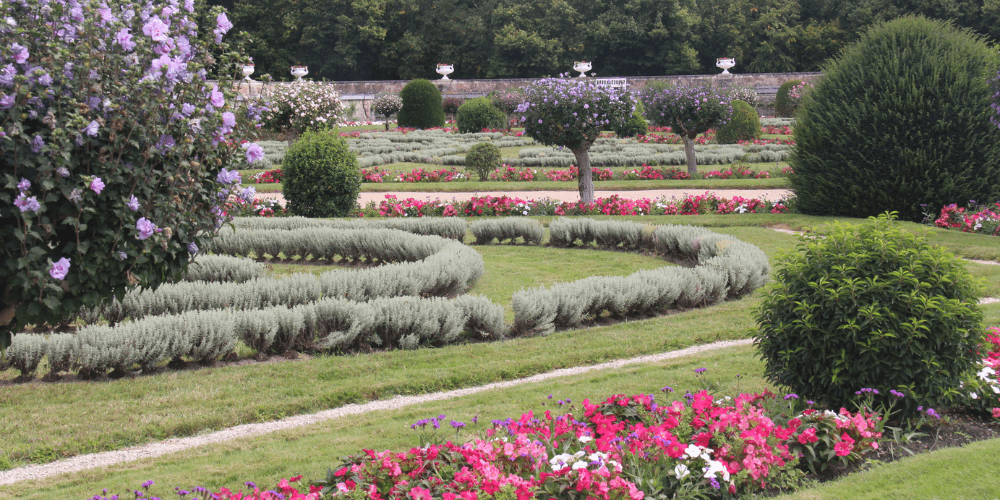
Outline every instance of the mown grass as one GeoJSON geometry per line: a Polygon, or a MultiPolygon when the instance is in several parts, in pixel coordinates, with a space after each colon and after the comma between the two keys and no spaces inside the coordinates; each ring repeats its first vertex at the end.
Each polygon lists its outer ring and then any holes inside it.
{"type": "MultiPolygon", "coordinates": [[[[759,291],[742,300],[668,316],[561,332],[546,337],[517,339],[497,343],[456,345],[443,348],[340,356],[321,356],[308,360],[207,368],[104,382],[7,384],[0,393],[0,425],[7,433],[0,445],[0,468],[49,461],[78,454],[115,449],[171,437],[195,435],[241,423],[259,422],[402,394],[417,394],[518,378],[552,370],[665,351],[726,339],[750,338],[753,331],[752,313],[763,293],[759,291]]],[[[83,498],[108,487],[135,486],[150,478],[165,486],[237,486],[249,479],[264,485],[298,473],[317,479],[340,456],[366,447],[400,449],[414,443],[406,425],[429,414],[513,416],[533,407],[548,392],[577,400],[636,390],[647,392],[663,385],[691,387],[690,371],[694,364],[709,364],[711,374],[741,373],[746,387],[762,387],[761,368],[750,349],[691,357],[672,372],[668,364],[582,376],[579,382],[555,381],[376,415],[353,417],[252,439],[199,448],[170,456],[29,483],[0,487],[0,498],[83,498]]],[[[653,257],[595,250],[500,246],[480,246],[489,274],[472,290],[503,304],[516,289],[598,273],[621,274],[664,263],[653,257]]],[[[760,246],[776,264],[780,252],[793,250],[800,238],[761,227],[778,225],[794,229],[818,226],[834,219],[796,215],[630,217],[638,222],[702,224],[760,246]]],[[[1000,261],[1000,239],[899,223],[908,230],[926,231],[929,239],[963,256],[1000,261]]],[[[997,267],[970,263],[969,269],[987,282],[987,290],[998,291],[997,267]]],[[[868,498],[897,498],[892,496],[869,496],[861,490],[815,490],[820,498],[868,498]]],[[[961,455],[968,464],[988,460],[998,449],[994,442],[961,455]]],[[[983,306],[987,325],[1000,325],[1000,303],[983,306]]],[[[984,478],[976,464],[954,472],[955,476],[984,478]]],[[[887,482],[902,482],[915,468],[887,474],[887,482]]],[[[945,480],[937,482],[942,498],[952,498],[945,480]]],[[[287,271],[317,267],[280,264],[287,271]]],[[[8,370],[0,378],[11,379],[16,373],[8,370]]],[[[985,479],[970,481],[981,488],[985,479]]]]}

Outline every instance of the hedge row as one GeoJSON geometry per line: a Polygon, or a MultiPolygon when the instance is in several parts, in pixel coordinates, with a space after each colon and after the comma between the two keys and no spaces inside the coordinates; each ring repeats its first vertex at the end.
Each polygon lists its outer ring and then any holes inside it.
{"type": "Polygon", "coordinates": [[[331,220],[296,217],[266,218],[261,217],[234,218],[233,222],[235,229],[263,230],[270,229],[293,230],[297,229],[310,228],[359,229],[369,230],[373,228],[388,229],[397,229],[405,232],[422,235],[433,235],[455,240],[463,240],[466,234],[466,225],[464,220],[451,218],[430,218],[367,220],[331,220]]]}
{"type": "Polygon", "coordinates": [[[660,314],[670,309],[712,305],[727,298],[734,298],[751,292],[766,282],[770,268],[766,254],[758,248],[732,237],[689,226],[661,226],[651,233],[641,225],[629,222],[582,219],[558,219],[550,225],[550,238],[565,245],[598,243],[607,247],[639,248],[652,246],[660,253],[677,262],[696,264],[695,268],[671,267],[639,271],[628,276],[612,277],[594,277],[544,288],[523,290],[514,294],[512,302],[515,317],[514,332],[518,334],[546,334],[556,329],[573,327],[588,319],[595,318],[606,312],[614,317],[660,314]]]}
{"type": "Polygon", "coordinates": [[[533,219],[521,217],[510,217],[508,218],[479,220],[470,224],[469,228],[475,239],[475,244],[491,244],[495,240],[500,243],[507,242],[514,244],[520,237],[525,244],[540,244],[544,234],[544,226],[538,221],[533,219]]]}
{"type": "MultiPolygon", "coordinates": [[[[616,152],[590,152],[591,166],[598,167],[656,165],[658,166],[687,164],[684,150],[673,148],[666,151],[657,152],[652,148],[644,148],[637,145],[628,150],[620,150],[616,152]]],[[[697,163],[705,165],[733,163],[737,161],[758,162],[784,161],[790,155],[791,149],[760,149],[750,153],[738,146],[717,146],[704,148],[695,152],[697,163]]],[[[526,167],[568,167],[576,163],[574,155],[568,151],[556,151],[547,148],[544,153],[529,154],[515,159],[505,159],[505,163],[515,166],[526,167]]],[[[465,155],[442,156],[441,161],[444,165],[464,165],[465,155]]]]}
{"type": "Polygon", "coordinates": [[[251,259],[224,255],[198,255],[189,265],[182,279],[186,281],[225,282],[240,283],[257,278],[262,278],[267,274],[265,265],[251,259]]]}
{"type": "Polygon", "coordinates": [[[262,258],[266,255],[275,258],[282,254],[286,258],[295,257],[332,260],[336,257],[353,261],[364,259],[369,262],[376,260],[382,263],[395,262],[416,262],[434,254],[453,241],[436,236],[417,235],[393,229],[339,229],[328,227],[309,227],[289,230],[273,229],[237,230],[222,228],[217,235],[204,245],[205,250],[220,254],[262,258]]]}
{"type": "Polygon", "coordinates": [[[483,297],[464,296],[454,300],[408,297],[384,298],[363,302],[329,299],[290,308],[281,306],[247,311],[232,310],[194,311],[178,315],[158,316],[114,326],[87,326],[75,334],[33,335],[16,335],[0,370],[10,367],[19,370],[23,378],[33,377],[43,356],[47,357],[51,375],[74,370],[86,379],[110,373],[121,375],[137,369],[145,372],[171,360],[186,358],[208,364],[229,355],[240,341],[260,354],[279,354],[291,349],[335,351],[348,351],[367,345],[394,348],[412,349],[422,346],[441,346],[466,338],[495,340],[505,337],[504,310],[483,297]]]}
{"type": "Polygon", "coordinates": [[[327,271],[319,276],[308,274],[296,274],[282,278],[258,278],[239,283],[182,282],[162,285],[155,289],[135,288],[126,293],[121,302],[117,300],[81,315],[86,320],[102,316],[113,324],[128,318],[137,319],[152,315],[175,314],[196,310],[226,309],[249,310],[281,305],[287,307],[313,302],[322,298],[343,298],[356,301],[365,301],[373,298],[407,296],[452,296],[465,291],[486,272],[484,263],[479,253],[463,244],[439,239],[445,243],[433,254],[420,261],[390,264],[364,269],[327,271]]]}

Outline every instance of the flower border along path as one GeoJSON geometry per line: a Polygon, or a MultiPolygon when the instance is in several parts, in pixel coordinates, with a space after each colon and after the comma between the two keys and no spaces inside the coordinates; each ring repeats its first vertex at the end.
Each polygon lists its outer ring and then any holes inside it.
{"type": "Polygon", "coordinates": [[[500,389],[562,377],[602,370],[618,369],[628,365],[657,362],[697,354],[702,352],[752,344],[752,339],[725,341],[651,355],[647,355],[594,365],[560,369],[516,380],[492,383],[475,387],[415,396],[398,396],[389,400],[379,400],[364,404],[353,404],[308,415],[300,415],[272,422],[234,426],[214,433],[153,443],[119,450],[79,456],[69,459],[41,465],[31,465],[0,472],[0,485],[13,484],[22,481],[42,479],[57,475],[75,472],[169,454],[208,444],[221,443],[244,437],[264,435],[276,431],[322,422],[328,420],[377,411],[389,411],[427,402],[452,399],[490,390],[500,389]]]}

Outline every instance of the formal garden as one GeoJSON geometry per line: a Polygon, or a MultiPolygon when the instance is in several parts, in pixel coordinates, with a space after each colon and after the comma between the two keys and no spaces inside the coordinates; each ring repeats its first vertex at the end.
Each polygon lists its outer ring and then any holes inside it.
{"type": "Polygon", "coordinates": [[[830,64],[815,86],[795,81],[781,87],[776,108],[791,118],[760,118],[746,89],[649,87],[635,93],[574,78],[545,78],[516,92],[448,104],[426,79],[375,101],[386,121],[370,126],[337,126],[344,107],[330,86],[307,81],[281,86],[255,100],[236,93],[245,43],[220,7],[202,11],[193,4],[52,2],[9,2],[0,6],[0,136],[4,165],[0,188],[0,349],[0,498],[436,499],[883,498],[995,498],[1000,431],[1000,71],[996,48],[945,23],[910,16],[874,29],[830,64]],[[441,193],[556,190],[578,192],[578,202],[488,195],[450,201],[402,198],[413,190],[441,193]],[[792,190],[782,198],[716,196],[715,189],[792,190]],[[675,188],[693,191],[681,198],[632,198],[628,191],[675,188]],[[395,193],[363,206],[356,201],[363,191],[395,193]],[[918,89],[937,84],[934,101],[918,89]]]}

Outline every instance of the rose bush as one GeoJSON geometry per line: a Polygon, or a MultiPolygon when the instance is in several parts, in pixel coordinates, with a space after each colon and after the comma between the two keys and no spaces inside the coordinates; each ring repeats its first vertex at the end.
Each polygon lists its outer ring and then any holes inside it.
{"type": "Polygon", "coordinates": [[[266,108],[262,113],[261,119],[263,126],[275,132],[291,133],[297,136],[309,129],[314,129],[335,126],[344,111],[344,107],[335,88],[331,84],[302,80],[297,82],[277,84],[266,87],[261,96],[261,100],[266,108]]]}
{"type": "Polygon", "coordinates": [[[220,205],[231,193],[233,179],[223,166],[257,161],[264,156],[260,146],[227,139],[240,128],[233,104],[232,77],[239,74],[245,58],[239,55],[239,44],[222,43],[222,36],[233,27],[221,8],[196,14],[193,1],[158,3],[123,0],[110,6],[99,1],[25,0],[0,4],[0,18],[7,20],[0,28],[0,153],[4,165],[0,181],[0,345],[8,345],[11,333],[28,324],[56,324],[74,315],[83,306],[93,306],[133,284],[153,286],[181,273],[200,242],[224,222],[220,205]],[[198,26],[196,19],[209,19],[210,26],[198,26]]]}

